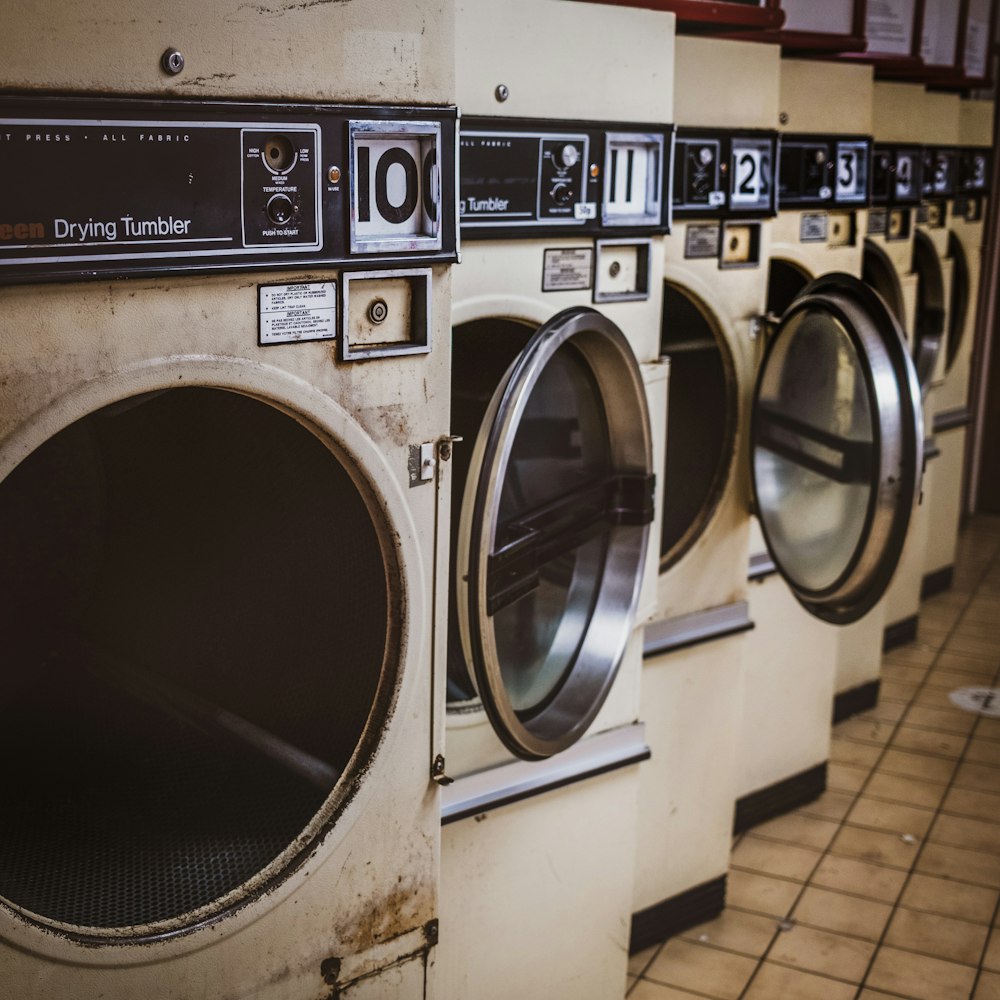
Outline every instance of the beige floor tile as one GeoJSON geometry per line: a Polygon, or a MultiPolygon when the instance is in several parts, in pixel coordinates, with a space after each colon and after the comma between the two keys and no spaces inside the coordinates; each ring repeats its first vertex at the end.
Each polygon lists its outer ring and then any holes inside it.
{"type": "Polygon", "coordinates": [[[881,666],[880,677],[882,682],[888,681],[918,684],[925,679],[928,668],[909,664],[892,662],[887,659],[881,666]]]}
{"type": "Polygon", "coordinates": [[[947,783],[955,770],[956,765],[954,760],[896,749],[890,747],[885,752],[878,766],[880,771],[897,774],[925,781],[947,783]]]}
{"type": "Polygon", "coordinates": [[[857,741],[866,742],[881,746],[886,744],[891,737],[894,729],[894,723],[869,718],[866,714],[857,716],[836,724],[831,731],[834,738],[847,738],[857,741]]]}
{"type": "Polygon", "coordinates": [[[987,739],[991,739],[996,741],[1000,740],[1000,719],[992,717],[987,717],[979,716],[976,725],[976,734],[987,739]]]}
{"type": "Polygon", "coordinates": [[[857,983],[861,981],[875,948],[876,943],[795,924],[790,931],[780,934],[768,954],[769,961],[793,966],[800,969],[857,983]]]}
{"type": "Polygon", "coordinates": [[[869,797],[883,799],[917,807],[935,809],[947,791],[945,785],[889,774],[875,770],[865,789],[864,794],[869,797]]]}
{"type": "Polygon", "coordinates": [[[949,638],[945,648],[951,652],[964,653],[985,658],[997,656],[997,642],[993,639],[984,639],[966,635],[959,629],[949,638]]]}
{"type": "Polygon", "coordinates": [[[936,667],[927,674],[924,687],[942,689],[949,691],[966,686],[979,686],[989,682],[992,678],[994,667],[981,660],[982,666],[978,668],[974,667],[967,669],[958,666],[943,668],[936,667]]]}
{"type": "Polygon", "coordinates": [[[922,839],[929,829],[935,814],[929,809],[923,809],[861,796],[856,801],[848,817],[848,822],[855,826],[875,828],[899,835],[909,834],[922,839]]]}
{"type": "Polygon", "coordinates": [[[644,978],[662,984],[709,994],[722,1000],[737,1000],[757,965],[757,960],[685,940],[676,938],[667,942],[645,973],[644,978]]]}
{"type": "Polygon", "coordinates": [[[874,744],[835,737],[831,740],[830,751],[830,761],[867,769],[873,767],[883,751],[882,747],[874,744]]]}
{"type": "Polygon", "coordinates": [[[932,667],[931,674],[951,671],[970,672],[974,673],[979,680],[987,680],[991,678],[996,668],[995,659],[970,656],[962,653],[952,652],[945,650],[939,654],[932,667]]]}
{"type": "Polygon", "coordinates": [[[856,987],[813,974],[764,961],[745,995],[745,1000],[852,1000],[856,987]]]}
{"type": "Polygon", "coordinates": [[[928,839],[940,843],[989,853],[1000,854],[1000,825],[980,820],[964,817],[958,817],[942,813],[937,818],[928,839]]]}
{"type": "Polygon", "coordinates": [[[905,871],[873,865],[856,859],[828,855],[823,859],[811,880],[812,885],[857,895],[867,898],[890,903],[895,901],[906,879],[905,871]]]}
{"type": "Polygon", "coordinates": [[[946,733],[900,725],[890,742],[890,748],[937,755],[949,758],[957,758],[961,756],[966,742],[966,736],[946,733]]]}
{"type": "Polygon", "coordinates": [[[917,666],[928,666],[935,661],[935,651],[923,648],[917,649],[907,644],[907,646],[898,647],[885,654],[884,662],[907,664],[917,666]]]}
{"type": "Polygon", "coordinates": [[[898,948],[977,967],[987,937],[988,927],[940,915],[899,908],[894,914],[885,937],[885,944],[898,948]]]}
{"type": "Polygon", "coordinates": [[[802,895],[792,915],[800,923],[839,933],[851,934],[876,942],[885,928],[892,910],[889,904],[846,895],[810,885],[802,895]]]}
{"type": "Polygon", "coordinates": [[[958,767],[954,776],[953,784],[958,787],[962,787],[994,794],[1000,794],[1000,769],[990,764],[973,761],[963,761],[958,767]]]}
{"type": "Polygon", "coordinates": [[[900,994],[890,994],[879,991],[868,989],[863,989],[858,995],[857,1000],[900,1000],[900,994]]]}
{"type": "Polygon", "coordinates": [[[705,994],[694,994],[684,990],[677,989],[647,980],[638,980],[628,994],[629,1000],[700,1000],[705,994]]]}
{"type": "Polygon", "coordinates": [[[922,705],[914,705],[906,712],[904,724],[960,734],[967,734],[974,723],[976,716],[956,709],[941,709],[929,707],[922,705]]]}
{"type": "Polygon", "coordinates": [[[918,683],[889,680],[882,680],[879,691],[879,700],[898,701],[908,703],[918,691],[919,687],[918,683]]]}
{"type": "Polygon", "coordinates": [[[767,839],[759,838],[751,834],[743,838],[731,855],[731,864],[741,869],[805,882],[819,860],[821,852],[767,839]]]}
{"type": "Polygon", "coordinates": [[[778,924],[776,918],[727,909],[719,917],[689,930],[680,935],[684,939],[703,944],[708,944],[751,957],[758,958],[764,954],[775,935],[778,924]]]}
{"type": "Polygon", "coordinates": [[[901,905],[911,908],[959,918],[969,921],[986,924],[992,920],[998,897],[996,890],[985,887],[964,884],[916,872],[911,875],[900,901],[901,905]]]}
{"type": "Polygon", "coordinates": [[[830,848],[830,853],[835,855],[855,858],[873,864],[909,870],[915,860],[919,844],[918,840],[909,841],[894,833],[866,829],[845,825],[838,834],[830,848]]]}
{"type": "Polygon", "coordinates": [[[815,800],[801,807],[797,812],[803,815],[835,821],[839,821],[846,815],[854,801],[854,794],[831,790],[827,790],[815,800]]]}
{"type": "Polygon", "coordinates": [[[861,768],[833,761],[828,765],[827,774],[827,785],[829,789],[851,793],[855,793],[860,790],[868,776],[869,768],[861,768]]]}
{"type": "Polygon", "coordinates": [[[891,702],[880,703],[870,710],[858,717],[867,717],[871,719],[895,723],[901,719],[906,709],[905,704],[897,702],[891,702]]]}
{"type": "Polygon", "coordinates": [[[991,740],[982,739],[975,734],[966,747],[964,756],[965,760],[991,764],[1000,767],[1000,742],[991,740]]]}
{"type": "Polygon", "coordinates": [[[1000,1000],[1000,974],[992,972],[983,972],[980,976],[976,989],[973,1000],[1000,1000]]]}
{"type": "Polygon", "coordinates": [[[960,788],[952,788],[946,796],[942,808],[945,812],[957,815],[968,816],[988,821],[1000,822],[1000,796],[986,792],[960,788]]]}
{"type": "Polygon", "coordinates": [[[737,908],[780,918],[786,916],[803,887],[797,883],[754,873],[731,870],[727,882],[727,901],[729,905],[737,908]]]}
{"type": "Polygon", "coordinates": [[[1000,855],[991,854],[928,842],[924,846],[916,865],[917,870],[923,873],[994,888],[1000,888],[1000,855]]]}
{"type": "Polygon", "coordinates": [[[827,847],[839,828],[837,822],[819,818],[797,811],[781,816],[755,827],[753,831],[754,835],[821,850],[827,847]]]}
{"type": "Polygon", "coordinates": [[[883,946],[877,954],[866,984],[876,989],[881,989],[921,1000],[967,1000],[975,979],[975,969],[943,960],[915,954],[883,946]]]}
{"type": "Polygon", "coordinates": [[[1000,972],[1000,930],[993,929],[991,935],[987,949],[982,961],[982,967],[995,972],[1000,972]]]}
{"type": "Polygon", "coordinates": [[[655,955],[661,946],[661,944],[657,944],[648,948],[629,956],[627,968],[628,974],[635,976],[639,976],[655,955]]]}

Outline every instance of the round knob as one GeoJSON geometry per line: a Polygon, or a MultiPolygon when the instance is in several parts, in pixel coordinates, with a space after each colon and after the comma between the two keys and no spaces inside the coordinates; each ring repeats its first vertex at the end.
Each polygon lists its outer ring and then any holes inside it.
{"type": "Polygon", "coordinates": [[[269,200],[266,206],[266,213],[271,222],[277,225],[284,225],[290,221],[294,213],[294,206],[291,198],[284,194],[275,194],[269,200]]]}
{"type": "Polygon", "coordinates": [[[565,168],[571,168],[579,162],[580,158],[580,152],[576,146],[572,144],[566,144],[557,152],[556,157],[559,164],[565,168]]]}
{"type": "Polygon", "coordinates": [[[558,184],[550,191],[550,197],[559,205],[564,206],[570,203],[574,196],[573,190],[569,185],[563,184],[558,184]]]}

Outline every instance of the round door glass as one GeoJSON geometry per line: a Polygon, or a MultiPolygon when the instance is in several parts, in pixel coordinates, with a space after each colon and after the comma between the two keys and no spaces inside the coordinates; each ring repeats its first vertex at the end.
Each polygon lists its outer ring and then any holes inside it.
{"type": "Polygon", "coordinates": [[[948,242],[948,252],[953,264],[953,276],[948,317],[948,332],[946,354],[946,371],[950,371],[958,355],[963,339],[969,306],[970,292],[970,279],[968,262],[961,240],[951,231],[948,242]]]}
{"type": "Polygon", "coordinates": [[[872,407],[862,363],[855,344],[842,322],[829,312],[809,308],[796,313],[776,339],[758,388],[754,466],[760,516],[773,556],[796,585],[806,592],[821,593],[834,587],[847,571],[862,538],[875,481],[872,407]]]}
{"type": "MultiPolygon", "coordinates": [[[[561,509],[560,517],[571,519],[586,515],[585,505],[593,501],[590,487],[607,480],[612,471],[607,422],[597,385],[587,365],[572,344],[563,345],[552,357],[533,387],[514,437],[501,490],[495,546],[498,550],[517,543],[538,513],[565,504],[565,498],[577,496],[576,509],[561,509]]],[[[496,612],[494,622],[501,674],[515,712],[531,713],[547,702],[571,667],[590,621],[601,580],[611,525],[604,523],[597,535],[545,562],[538,571],[537,586],[496,612]]]]}
{"type": "Polygon", "coordinates": [[[505,319],[481,320],[455,328],[453,351],[453,431],[474,445],[457,451],[452,512],[453,573],[449,630],[449,700],[456,708],[479,697],[502,741],[519,757],[548,757],[576,741],[599,710],[612,683],[633,624],[652,511],[651,443],[641,375],[624,335],[598,312],[571,308],[536,330],[505,319]]]}
{"type": "Polygon", "coordinates": [[[192,912],[236,903],[240,886],[266,869],[273,878],[312,838],[303,836],[363,747],[394,633],[388,595],[399,570],[380,540],[371,503],[331,447],[293,418],[260,401],[222,389],[183,388],[126,399],[77,421],[41,445],[0,483],[0,565],[6,585],[0,615],[4,644],[3,695],[0,699],[0,748],[7,763],[0,778],[0,896],[29,915],[78,927],[103,929],[182,925],[192,912]]]}

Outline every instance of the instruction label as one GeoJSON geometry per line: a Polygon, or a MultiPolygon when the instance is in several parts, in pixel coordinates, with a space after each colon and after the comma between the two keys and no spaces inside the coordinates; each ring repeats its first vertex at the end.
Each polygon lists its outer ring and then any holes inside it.
{"type": "Polygon", "coordinates": [[[720,250],[720,237],[721,229],[719,224],[713,225],[688,225],[685,234],[685,249],[684,254],[686,259],[709,259],[718,257],[720,250]]]}
{"type": "Polygon", "coordinates": [[[259,343],[263,346],[285,343],[335,339],[337,326],[337,283],[332,281],[289,285],[259,285],[259,343]]]}
{"type": "Polygon", "coordinates": [[[801,215],[800,224],[800,242],[826,242],[828,235],[828,216],[824,213],[810,213],[801,215]]]}
{"type": "Polygon", "coordinates": [[[542,286],[542,292],[590,289],[592,284],[594,264],[594,249],[590,247],[550,249],[544,251],[542,286]]]}

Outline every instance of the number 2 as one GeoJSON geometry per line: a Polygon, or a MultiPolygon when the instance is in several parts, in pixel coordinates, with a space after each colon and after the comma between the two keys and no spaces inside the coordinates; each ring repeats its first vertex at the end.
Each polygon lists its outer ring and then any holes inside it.
{"type": "Polygon", "coordinates": [[[750,167],[739,181],[737,190],[741,194],[750,195],[754,195],[758,194],[757,187],[753,182],[757,172],[757,160],[751,153],[745,152],[739,158],[738,162],[739,168],[750,167]]]}

